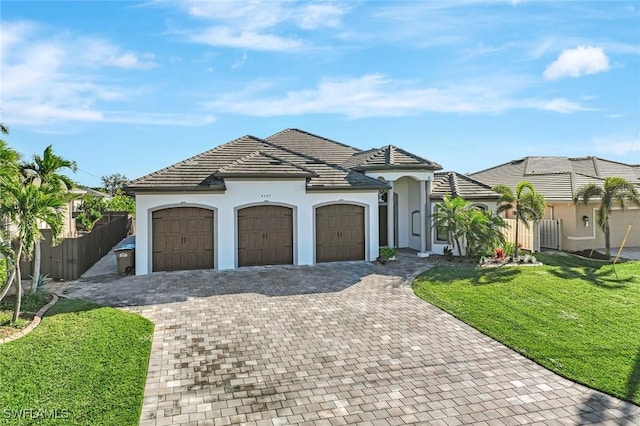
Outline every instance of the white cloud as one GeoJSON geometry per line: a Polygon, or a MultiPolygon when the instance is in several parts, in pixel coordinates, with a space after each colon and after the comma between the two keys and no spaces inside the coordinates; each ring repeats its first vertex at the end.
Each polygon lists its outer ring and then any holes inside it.
{"type": "Polygon", "coordinates": [[[228,112],[252,116],[280,116],[310,114],[330,114],[343,115],[351,118],[416,115],[427,112],[470,114],[498,114],[511,109],[524,109],[545,110],[566,113],[587,110],[585,106],[563,99],[546,100],[542,99],[518,98],[516,93],[522,89],[520,79],[500,76],[472,81],[455,85],[444,85],[440,87],[421,87],[410,81],[393,80],[379,74],[370,74],[358,78],[324,79],[314,88],[288,91],[285,95],[269,97],[255,90],[243,92],[234,91],[221,96],[207,103],[206,107],[216,111],[228,112]]]}
{"type": "MultiPolygon", "coordinates": [[[[336,2],[328,3],[297,3],[293,2],[254,0],[250,1],[240,0],[231,0],[211,2],[205,2],[197,0],[186,0],[176,4],[189,15],[206,22],[206,27],[175,31],[190,41],[215,46],[267,51],[290,51],[302,48],[307,44],[294,33],[283,33],[280,28],[291,24],[304,30],[314,30],[325,27],[338,27],[348,8],[336,2]]],[[[159,1],[158,4],[173,6],[171,2],[159,1]]]]}
{"type": "Polygon", "coordinates": [[[544,72],[544,77],[549,80],[553,80],[565,77],[578,77],[588,74],[593,74],[606,71],[610,68],[609,60],[602,48],[589,46],[580,45],[573,49],[565,49],[560,55],[557,60],[550,64],[544,72]]]}
{"type": "Polygon", "coordinates": [[[337,27],[341,21],[341,17],[346,13],[345,9],[341,8],[334,4],[309,4],[302,8],[298,14],[300,18],[298,18],[300,27],[304,29],[315,29],[321,27],[337,27]]]}
{"type": "Polygon", "coordinates": [[[592,144],[595,151],[602,153],[606,153],[618,155],[625,155],[637,152],[640,152],[640,141],[637,134],[635,139],[627,139],[621,138],[617,135],[609,135],[594,138],[592,144]]]}
{"type": "Polygon", "coordinates": [[[151,124],[172,124],[197,125],[211,122],[211,116],[187,116],[183,114],[148,114],[132,111],[124,113],[108,111],[103,105],[116,102],[124,104],[141,93],[141,89],[113,83],[114,79],[106,76],[105,71],[110,68],[126,69],[146,69],[155,67],[153,54],[138,54],[124,50],[106,40],[65,32],[56,33],[49,28],[43,28],[34,23],[20,23],[3,22],[0,32],[2,43],[2,56],[0,65],[2,82],[2,118],[5,123],[52,127],[67,122],[110,122],[151,124]]]}
{"type": "Polygon", "coordinates": [[[264,34],[252,31],[234,32],[232,29],[223,27],[212,27],[201,32],[193,33],[188,36],[189,40],[214,46],[218,46],[240,48],[250,50],[279,51],[296,49],[302,45],[300,41],[271,34],[264,34]]]}
{"type": "Polygon", "coordinates": [[[554,99],[544,102],[540,106],[541,109],[560,113],[569,113],[581,111],[588,111],[593,109],[586,107],[581,104],[574,102],[568,100],[563,98],[554,98],[554,99]]]}

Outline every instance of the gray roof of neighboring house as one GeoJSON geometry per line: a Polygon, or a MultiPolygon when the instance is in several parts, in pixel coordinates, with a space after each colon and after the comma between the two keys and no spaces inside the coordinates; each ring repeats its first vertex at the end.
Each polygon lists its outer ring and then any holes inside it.
{"type": "Polygon", "coordinates": [[[435,170],[440,170],[443,168],[438,163],[431,161],[410,153],[400,148],[390,145],[377,149],[372,149],[355,153],[343,163],[344,165],[357,170],[388,169],[412,169],[435,170]]]}
{"type": "Polygon", "coordinates": [[[492,199],[496,200],[500,198],[500,194],[493,191],[490,186],[469,177],[452,171],[446,172],[435,172],[434,179],[432,187],[431,198],[441,199],[446,195],[453,197],[461,197],[468,200],[485,199],[492,199]]]}
{"type": "Polygon", "coordinates": [[[572,200],[578,189],[584,185],[591,184],[602,185],[604,178],[615,176],[622,177],[634,183],[640,187],[640,165],[632,165],[590,156],[577,158],[552,156],[532,156],[509,162],[485,170],[468,174],[473,178],[492,186],[499,184],[504,184],[513,188],[519,181],[527,181],[533,184],[537,191],[543,194],[547,200],[572,200]]]}

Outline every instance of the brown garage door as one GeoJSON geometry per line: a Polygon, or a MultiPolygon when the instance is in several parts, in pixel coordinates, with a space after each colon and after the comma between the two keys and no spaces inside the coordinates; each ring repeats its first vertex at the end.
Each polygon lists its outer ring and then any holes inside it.
{"type": "Polygon", "coordinates": [[[359,206],[344,204],[336,204],[321,207],[316,209],[316,262],[323,262],[357,260],[365,260],[365,247],[364,208],[359,206]]]}
{"type": "Polygon", "coordinates": [[[213,211],[207,209],[191,207],[180,207],[176,208],[169,208],[153,212],[152,217],[153,246],[152,271],[165,271],[199,269],[210,269],[214,267],[213,256],[213,211]]]}
{"type": "Polygon", "coordinates": [[[293,264],[293,220],[292,209],[286,207],[270,206],[258,206],[245,208],[238,211],[238,266],[272,265],[283,264],[293,264]]]}

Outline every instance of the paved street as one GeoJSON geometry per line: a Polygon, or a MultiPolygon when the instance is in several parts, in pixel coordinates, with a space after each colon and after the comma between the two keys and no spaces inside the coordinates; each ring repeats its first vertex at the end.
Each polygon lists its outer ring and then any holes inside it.
{"type": "Polygon", "coordinates": [[[216,425],[235,424],[258,425],[304,424],[329,425],[352,424],[372,425],[421,424],[447,425],[586,424],[640,425],[640,408],[573,383],[541,367],[414,296],[409,284],[411,276],[432,266],[432,261],[405,254],[395,264],[383,266],[362,262],[327,264],[310,267],[259,267],[227,272],[201,271],[162,273],[103,282],[99,276],[73,283],[66,294],[137,312],[155,322],[155,332],[140,425],[216,425]]]}

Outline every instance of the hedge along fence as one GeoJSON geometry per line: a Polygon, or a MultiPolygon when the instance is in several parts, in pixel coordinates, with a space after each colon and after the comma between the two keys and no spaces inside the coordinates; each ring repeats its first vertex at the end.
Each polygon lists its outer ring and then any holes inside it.
{"type": "MultiPolygon", "coordinates": [[[[41,243],[42,260],[41,265],[41,274],[46,275],[50,278],[57,280],[74,280],[78,278],[99,260],[126,236],[131,226],[131,220],[126,212],[108,212],[98,223],[91,232],[72,238],[64,238],[60,244],[52,247],[52,238],[51,231],[47,229],[41,230],[44,238],[41,243]]],[[[22,279],[30,279],[33,270],[33,261],[21,263],[22,279]]]]}

